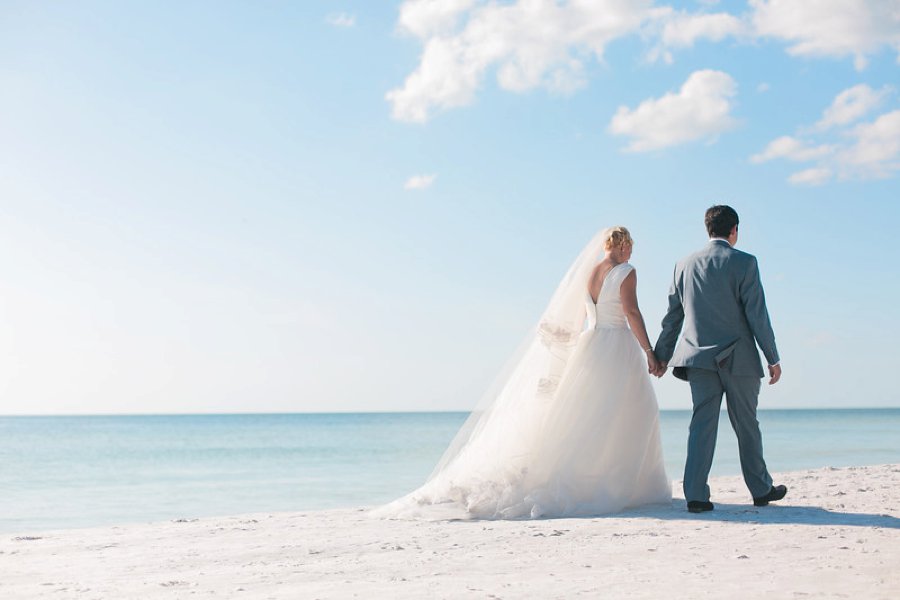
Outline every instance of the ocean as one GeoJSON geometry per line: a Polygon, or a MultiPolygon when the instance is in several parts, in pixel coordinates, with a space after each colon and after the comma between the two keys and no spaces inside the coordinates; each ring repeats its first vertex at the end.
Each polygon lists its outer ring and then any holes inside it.
{"type": "MultiPolygon", "coordinates": [[[[297,511],[379,505],[410,491],[423,482],[468,414],[462,412],[440,413],[276,414],[33,417],[0,417],[0,532],[17,532],[205,517],[256,512],[297,511]]],[[[831,410],[764,410],[759,413],[767,461],[773,474],[800,469],[900,462],[900,409],[839,409],[831,410]]],[[[661,429],[669,478],[680,479],[686,450],[689,411],[661,411],[661,429]]],[[[713,475],[740,474],[735,437],[723,412],[713,475]]]]}

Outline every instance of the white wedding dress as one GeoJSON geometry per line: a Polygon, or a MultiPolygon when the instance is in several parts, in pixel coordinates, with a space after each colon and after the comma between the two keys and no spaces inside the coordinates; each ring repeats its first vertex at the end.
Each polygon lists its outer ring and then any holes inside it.
{"type": "Polygon", "coordinates": [[[588,293],[587,280],[598,253],[596,237],[566,276],[539,325],[489,398],[489,406],[475,412],[426,483],[414,492],[372,512],[375,517],[416,518],[529,518],[602,515],[641,505],[671,502],[671,487],[665,471],[660,439],[658,407],[646,366],[645,356],[627,325],[620,298],[620,285],[633,268],[628,262],[617,265],[606,275],[596,305],[588,293]],[[574,304],[580,294],[580,307],[574,304]]]}

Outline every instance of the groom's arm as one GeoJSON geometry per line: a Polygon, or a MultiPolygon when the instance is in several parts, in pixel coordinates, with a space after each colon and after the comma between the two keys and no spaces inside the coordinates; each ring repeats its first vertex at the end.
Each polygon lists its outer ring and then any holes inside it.
{"type": "Polygon", "coordinates": [[[662,329],[653,352],[661,363],[667,363],[673,355],[678,336],[681,330],[684,319],[684,310],[680,293],[677,285],[678,271],[676,266],[668,297],[668,310],[662,321],[662,329]]]}
{"type": "Polygon", "coordinates": [[[751,257],[752,259],[739,290],[746,318],[755,339],[763,353],[769,366],[777,365],[780,360],[775,342],[775,338],[766,304],[764,291],[760,279],[758,264],[755,257],[751,257]]]}

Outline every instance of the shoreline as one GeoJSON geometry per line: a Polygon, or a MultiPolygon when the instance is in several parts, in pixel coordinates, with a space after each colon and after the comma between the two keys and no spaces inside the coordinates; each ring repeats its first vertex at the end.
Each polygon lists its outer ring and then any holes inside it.
{"type": "Polygon", "coordinates": [[[900,463],[876,466],[817,469],[778,474],[775,481],[789,486],[787,498],[762,509],[754,507],[739,477],[717,477],[710,480],[716,510],[698,515],[687,514],[677,481],[671,506],[654,506],[601,517],[506,521],[412,521],[371,519],[364,508],[283,513],[262,513],[115,526],[6,534],[0,537],[0,598],[168,598],[192,595],[251,598],[414,598],[429,597],[562,598],[607,596],[629,598],[690,597],[820,597],[889,598],[900,594],[900,463]]]}

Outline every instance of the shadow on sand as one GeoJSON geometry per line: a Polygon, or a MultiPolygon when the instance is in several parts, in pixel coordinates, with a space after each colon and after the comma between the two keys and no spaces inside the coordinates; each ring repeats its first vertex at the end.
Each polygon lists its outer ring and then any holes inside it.
{"type": "Polygon", "coordinates": [[[900,518],[885,514],[842,512],[811,506],[794,506],[787,504],[771,504],[765,507],[755,507],[751,505],[716,503],[713,511],[696,514],[688,513],[683,500],[674,500],[670,509],[656,507],[629,511],[615,515],[608,515],[609,518],[625,518],[629,517],[650,518],[664,520],[695,520],[761,524],[766,525],[800,525],[850,527],[862,527],[900,529],[900,518]]]}
{"type": "MultiPolygon", "coordinates": [[[[619,513],[600,515],[569,516],[561,517],[549,516],[536,519],[525,518],[507,519],[513,521],[549,521],[561,519],[609,520],[635,518],[676,521],[707,522],[711,521],[768,525],[796,525],[900,529],[900,518],[885,514],[876,514],[833,511],[818,507],[769,504],[767,507],[755,507],[751,505],[739,504],[716,503],[713,511],[694,514],[687,512],[684,500],[675,499],[669,507],[657,505],[627,510],[619,513]]],[[[446,519],[453,523],[489,523],[491,519],[454,519],[446,519]]]]}

